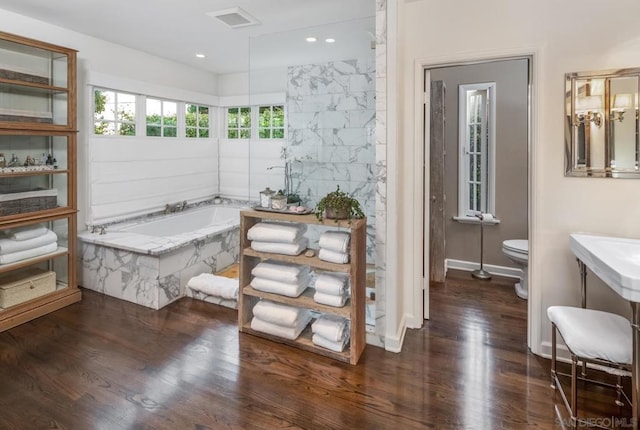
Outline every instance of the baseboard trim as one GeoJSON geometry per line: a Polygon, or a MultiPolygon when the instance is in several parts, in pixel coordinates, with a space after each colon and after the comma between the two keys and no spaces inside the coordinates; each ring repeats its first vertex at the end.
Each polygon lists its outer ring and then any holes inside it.
{"type": "MultiPolygon", "coordinates": [[[[506,277],[519,279],[523,275],[522,269],[503,266],[483,264],[483,269],[487,271],[493,275],[506,277]]],[[[479,263],[461,260],[451,259],[445,259],[445,270],[454,269],[454,270],[471,271],[477,270],[481,267],[479,263]]]]}
{"type": "Polygon", "coordinates": [[[398,330],[394,336],[385,336],[384,343],[385,350],[396,353],[400,353],[402,349],[403,344],[407,329],[406,320],[406,313],[402,318],[399,325],[398,330]]]}

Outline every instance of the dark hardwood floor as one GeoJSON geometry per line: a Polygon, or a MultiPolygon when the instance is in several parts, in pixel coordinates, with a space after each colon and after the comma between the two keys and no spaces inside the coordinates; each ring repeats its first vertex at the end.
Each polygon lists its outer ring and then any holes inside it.
{"type": "MultiPolygon", "coordinates": [[[[357,367],[247,335],[238,335],[235,311],[185,298],[158,312],[84,290],[84,301],[0,334],[0,429],[367,429],[480,429],[561,428],[554,408],[562,402],[549,386],[549,362],[526,351],[526,302],[516,298],[509,280],[473,281],[468,274],[452,274],[445,284],[431,287],[431,319],[422,330],[408,330],[402,354],[394,354],[369,345],[357,367]]],[[[610,392],[590,391],[594,401],[583,399],[586,416],[619,414],[610,392]]]]}

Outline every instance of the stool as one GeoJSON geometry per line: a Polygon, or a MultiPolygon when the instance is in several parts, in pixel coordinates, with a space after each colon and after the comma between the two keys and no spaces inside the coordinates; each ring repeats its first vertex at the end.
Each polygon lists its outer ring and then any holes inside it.
{"type": "Polygon", "coordinates": [[[631,376],[632,350],[632,330],[630,322],[621,316],[606,312],[583,308],[563,306],[550,306],[547,311],[548,317],[552,324],[552,355],[551,370],[552,388],[559,390],[570,417],[571,426],[575,428],[578,422],[585,425],[591,425],[587,421],[578,419],[577,406],[577,380],[579,379],[615,389],[618,396],[616,404],[621,407],[623,397],[630,406],[631,402],[622,389],[621,376],[631,376]],[[593,380],[577,374],[578,361],[584,363],[596,364],[599,369],[617,376],[618,380],[616,385],[593,380]],[[571,355],[571,375],[567,375],[557,372],[556,353],[556,332],[559,332],[571,355]],[[569,402],[557,375],[571,376],[571,402],[569,402]]]}

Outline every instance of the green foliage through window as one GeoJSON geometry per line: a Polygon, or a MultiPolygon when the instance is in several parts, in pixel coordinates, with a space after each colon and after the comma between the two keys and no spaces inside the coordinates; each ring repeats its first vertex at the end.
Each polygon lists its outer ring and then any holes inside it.
{"type": "Polygon", "coordinates": [[[259,138],[264,139],[280,139],[284,138],[284,106],[280,105],[276,105],[272,106],[260,106],[259,111],[258,130],[259,138]]]}
{"type": "Polygon", "coordinates": [[[177,137],[177,102],[150,98],[147,98],[146,107],[146,135],[148,136],[177,137]]]}
{"type": "Polygon", "coordinates": [[[246,139],[251,138],[251,107],[235,107],[227,109],[227,139],[246,139]]]}
{"type": "Polygon", "coordinates": [[[205,138],[209,137],[210,118],[209,111],[209,107],[205,106],[200,106],[192,104],[185,104],[186,137],[191,138],[205,138]]]}
{"type": "Polygon", "coordinates": [[[99,135],[118,135],[135,136],[136,132],[135,127],[135,103],[136,99],[135,95],[107,90],[97,89],[94,92],[94,134],[99,135]]]}

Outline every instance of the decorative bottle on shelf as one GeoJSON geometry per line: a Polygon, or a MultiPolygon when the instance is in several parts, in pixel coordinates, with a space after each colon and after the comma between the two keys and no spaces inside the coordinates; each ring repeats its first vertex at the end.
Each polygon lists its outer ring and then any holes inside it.
{"type": "Polygon", "coordinates": [[[6,159],[3,153],[0,153],[0,168],[6,167],[6,159]]]}
{"type": "Polygon", "coordinates": [[[46,159],[45,164],[49,166],[53,166],[54,162],[53,163],[53,158],[51,154],[48,154],[47,158],[46,159]]]}
{"type": "Polygon", "coordinates": [[[13,167],[21,165],[20,164],[19,160],[16,154],[14,153],[13,152],[12,157],[8,165],[9,167],[13,167]]]}

